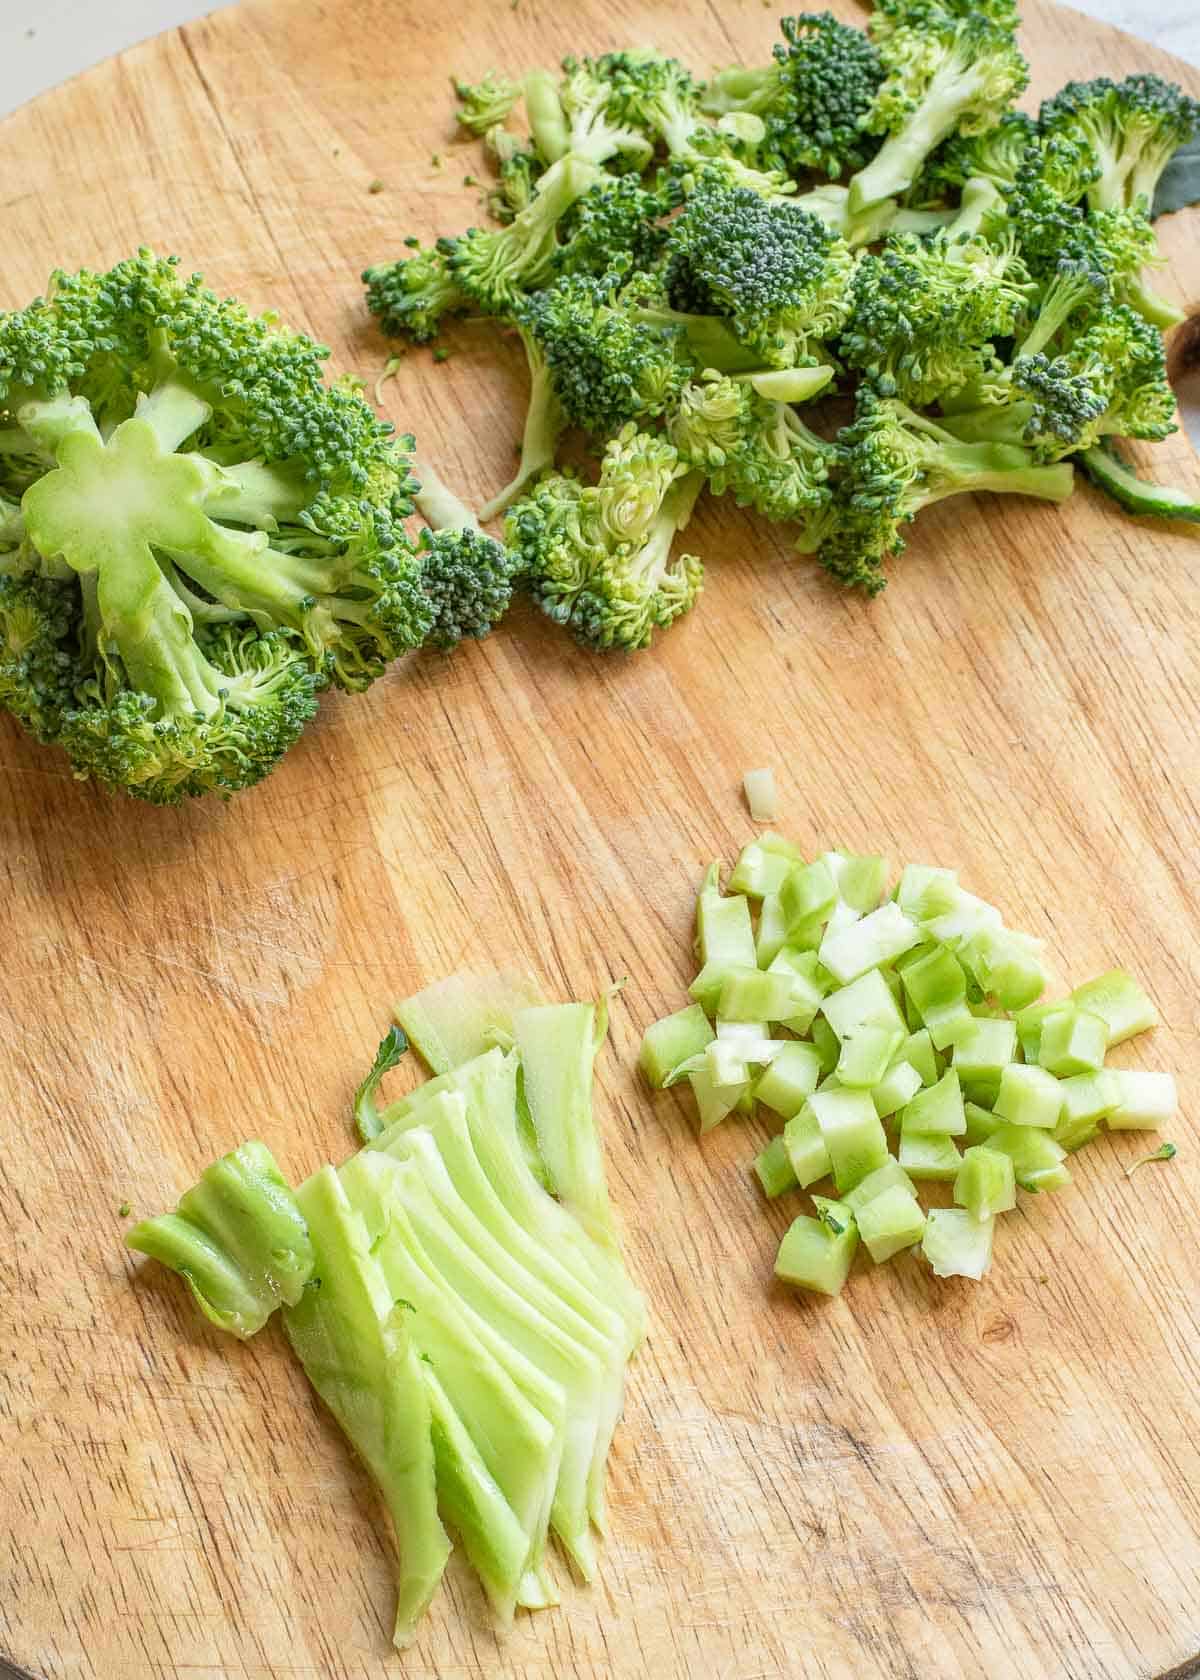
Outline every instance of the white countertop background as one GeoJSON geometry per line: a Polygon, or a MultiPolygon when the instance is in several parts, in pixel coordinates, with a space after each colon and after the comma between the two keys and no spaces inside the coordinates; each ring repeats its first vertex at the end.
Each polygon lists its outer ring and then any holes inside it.
{"type": "MultiPolygon", "coordinates": [[[[214,10],[213,0],[0,0],[0,117],[38,93],[138,41],[214,10]]],[[[1143,37],[1191,62],[1200,64],[1200,7],[1195,0],[1159,0],[1152,6],[1145,0],[1075,0],[1076,8],[1143,37]]]]}

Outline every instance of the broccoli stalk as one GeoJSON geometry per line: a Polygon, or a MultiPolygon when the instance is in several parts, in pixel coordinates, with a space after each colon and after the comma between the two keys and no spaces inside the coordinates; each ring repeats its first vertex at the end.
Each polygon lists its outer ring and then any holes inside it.
{"type": "Polygon", "coordinates": [[[1011,24],[975,11],[964,16],[931,6],[906,22],[901,11],[899,26],[889,29],[879,44],[886,76],[864,125],[868,131],[887,135],[880,152],[850,180],[850,212],[857,217],[876,204],[909,190],[931,153],[952,133],[976,134],[995,125],[1028,81],[1028,67],[1017,49],[1011,24]]]}
{"type": "Polygon", "coordinates": [[[429,526],[421,546],[422,584],[433,608],[433,623],[426,640],[446,652],[465,638],[481,639],[489,635],[509,608],[513,592],[515,560],[506,548],[480,530],[478,520],[427,465],[419,468],[421,483],[415,498],[418,510],[429,526]]]}
{"type": "Polygon", "coordinates": [[[551,279],[558,242],[558,223],[575,202],[603,177],[595,163],[570,153],[549,167],[539,179],[533,200],[504,228],[485,230],[472,228],[458,236],[437,241],[449,275],[462,294],[487,313],[506,314],[522,293],[536,289],[551,279]]]}

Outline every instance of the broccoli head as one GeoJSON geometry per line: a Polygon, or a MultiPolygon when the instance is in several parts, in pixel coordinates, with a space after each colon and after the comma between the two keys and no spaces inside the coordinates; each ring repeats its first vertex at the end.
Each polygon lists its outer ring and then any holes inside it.
{"type": "Polygon", "coordinates": [[[790,404],[762,396],[750,379],[737,379],[711,372],[685,389],[669,428],[670,438],[684,461],[703,472],[714,494],[731,493],[738,505],[752,507],[772,521],[791,522],[815,530],[830,499],[830,467],[837,460],[838,449],[809,431],[790,404]]]}
{"type": "Polygon", "coordinates": [[[625,274],[652,268],[660,257],[667,234],[660,221],[671,207],[665,193],[647,188],[636,175],[629,174],[598,182],[589,188],[565,216],[560,227],[561,238],[554,262],[556,274],[599,277],[613,273],[625,274]]]}
{"type": "Polygon", "coordinates": [[[850,310],[850,282],[856,260],[845,241],[819,217],[786,201],[768,202],[752,191],[702,181],[668,233],[666,278],[671,305],[681,310],[727,318],[736,337],[770,367],[790,367],[819,360],[823,344],[841,331],[850,310]]]}
{"type": "Polygon", "coordinates": [[[1006,191],[1012,188],[1037,132],[1036,123],[1022,111],[1008,111],[990,128],[980,133],[951,135],[930,158],[914,192],[919,203],[939,203],[951,189],[963,190],[969,181],[981,178],[1006,191]]]}
{"type": "Polygon", "coordinates": [[[734,67],[716,74],[703,93],[702,108],[713,115],[744,111],[762,117],[765,127],[762,155],[765,166],[792,176],[809,169],[832,178],[863,167],[878,148],[878,139],[864,132],[863,125],[884,75],[877,47],[863,31],[843,24],[827,12],[784,17],[779,22],[785,41],[775,44],[772,64],[759,69],[734,67]]]}
{"type": "Polygon", "coordinates": [[[852,285],[852,314],[840,342],[840,354],[847,363],[868,375],[877,389],[920,408],[986,382],[997,363],[994,341],[1012,336],[1034,287],[1012,242],[992,243],[980,236],[965,238],[944,230],[924,239],[910,234],[890,235],[879,252],[861,256],[852,285]]]}
{"type": "Polygon", "coordinates": [[[980,9],[964,11],[932,3],[904,5],[896,14],[876,13],[872,23],[886,74],[864,123],[868,132],[887,136],[879,153],[850,181],[850,209],[855,216],[911,187],[935,149],[952,134],[981,134],[996,125],[1028,82],[1028,68],[1015,43],[1015,21],[1003,7],[995,17],[980,9]],[[875,19],[887,24],[882,31],[875,19]]]}
{"type": "Polygon", "coordinates": [[[639,432],[632,423],[607,445],[598,484],[589,487],[567,474],[545,478],[508,514],[507,539],[532,595],[545,615],[566,626],[581,644],[597,651],[640,649],[650,644],[654,630],[666,627],[693,605],[702,585],[702,565],[693,555],[671,556],[674,538],[688,521],[704,476],[687,468],[669,442],[639,432]]]}
{"type": "Polygon", "coordinates": [[[0,545],[3,700],[36,734],[64,745],[78,772],[161,804],[210,790],[229,793],[265,776],[312,715],[319,688],[364,688],[397,655],[422,643],[432,618],[402,521],[412,508],[408,457],[350,384],[324,382],[325,349],[180,275],[174,261],[143,252],[106,273],[55,274],[47,297],[0,319],[0,482],[10,546],[0,545]]]}
{"type": "Polygon", "coordinates": [[[416,505],[429,528],[423,533],[420,551],[422,586],[432,605],[433,623],[427,637],[428,644],[448,652],[465,638],[482,639],[488,635],[508,610],[512,598],[517,560],[504,545],[482,532],[474,515],[440,480],[428,465],[421,465],[416,505]]]}

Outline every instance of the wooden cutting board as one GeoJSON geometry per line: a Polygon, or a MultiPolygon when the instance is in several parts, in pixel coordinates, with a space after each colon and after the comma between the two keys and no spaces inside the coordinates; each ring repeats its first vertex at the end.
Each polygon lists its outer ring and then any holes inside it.
{"type": "MultiPolygon", "coordinates": [[[[0,1652],[43,1680],[265,1680],[269,1677],[774,1680],[1119,1680],[1188,1673],[1200,1646],[1200,1438],[1196,1426],[1200,1204],[1196,775],[1200,768],[1195,533],[1138,527],[1083,488],[1067,509],[961,500],[925,516],[880,601],[842,596],[765,525],[728,506],[705,506],[691,533],[711,568],[703,604],[650,654],[591,658],[521,610],[483,647],[408,661],[362,699],[325,701],[319,724],[266,786],[235,801],[158,813],[86,787],[0,718],[0,1652]],[[457,1558],[414,1651],[390,1656],[391,1542],[371,1490],[273,1328],[243,1347],[202,1326],[174,1280],[125,1256],[119,1205],[162,1210],[215,1154],[257,1134],[296,1178],[350,1150],[349,1100],[398,995],[455,968],[517,959],[571,998],[629,974],[601,1071],[603,1126],[632,1263],[653,1308],[610,1478],[613,1525],[599,1583],[501,1637],[457,1558]],[[783,827],[803,842],[961,865],[966,883],[1038,935],[1073,982],[1127,960],[1156,993],[1165,1025],[1120,1059],[1180,1073],[1179,1160],[1125,1178],[1142,1138],[1104,1139],[1077,1160],[1075,1187],[1004,1220],[986,1283],[935,1282],[913,1257],[860,1275],[836,1303],[797,1300],[770,1286],[772,1255],[799,1202],[765,1207],[745,1172],[766,1131],[731,1122],[698,1146],[684,1100],[650,1098],[632,1071],[641,1027],[682,998],[694,884],[710,857],[732,855],[751,831],[738,794],[742,770],[771,762],[780,774],[783,827]]],[[[362,307],[358,270],[475,216],[478,150],[455,137],[448,77],[651,40],[697,66],[768,55],[775,16],[758,5],[457,2],[444,12],[381,0],[252,0],[107,63],[0,124],[1,306],[32,297],[53,265],[107,264],[147,242],[332,343],[336,362],[374,380],[387,354],[362,307]]],[[[445,365],[413,353],[383,398],[452,482],[479,499],[508,476],[520,405],[519,353],[490,327],[460,327],[445,365]]],[[[1069,77],[1157,68],[1200,90],[1200,74],[1102,27],[1030,0],[1025,34],[1038,98],[1069,77]]],[[[1200,301],[1199,215],[1164,224],[1172,296],[1200,301]]],[[[1196,460],[1182,438],[1158,453],[1162,470],[1197,483],[1196,460]]]]}

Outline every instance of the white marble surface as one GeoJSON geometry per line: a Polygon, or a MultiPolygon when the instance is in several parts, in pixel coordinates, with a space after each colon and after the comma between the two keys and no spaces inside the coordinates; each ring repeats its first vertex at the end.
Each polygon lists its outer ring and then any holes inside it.
{"type": "MultiPolygon", "coordinates": [[[[0,0],[0,116],[10,111],[34,95],[135,42],[215,9],[212,0],[0,0]]],[[[1145,0],[1074,0],[1077,8],[1136,33],[1195,63],[1200,64],[1200,7],[1195,0],[1159,0],[1152,6],[1145,0]]]]}

